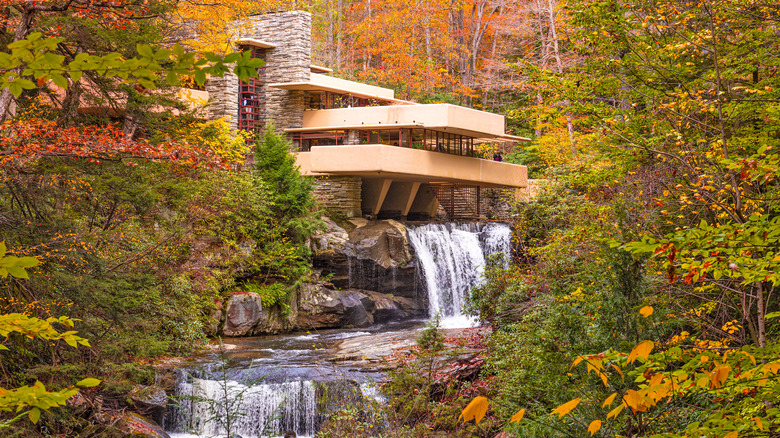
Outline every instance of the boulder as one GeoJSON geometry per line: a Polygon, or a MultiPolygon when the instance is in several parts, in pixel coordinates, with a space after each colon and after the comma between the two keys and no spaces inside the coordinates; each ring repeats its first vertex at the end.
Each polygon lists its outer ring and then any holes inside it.
{"type": "Polygon", "coordinates": [[[310,245],[313,251],[321,253],[328,252],[343,252],[343,249],[349,240],[349,235],[346,230],[327,217],[323,217],[321,218],[325,225],[325,230],[311,238],[310,245]]]}
{"type": "Polygon", "coordinates": [[[394,296],[373,291],[357,290],[336,291],[330,288],[327,283],[305,283],[301,288],[301,296],[297,322],[298,329],[305,330],[320,328],[353,327],[364,327],[374,323],[383,323],[407,319],[424,314],[424,310],[416,301],[407,298],[394,296]]]}
{"type": "Polygon", "coordinates": [[[363,291],[372,300],[372,308],[371,313],[375,324],[379,324],[407,319],[417,316],[423,315],[425,311],[416,301],[408,298],[389,295],[371,291],[363,291]]]}
{"type": "Polygon", "coordinates": [[[168,404],[168,397],[165,390],[158,386],[135,385],[132,390],[128,393],[128,401],[132,404],[136,411],[148,416],[158,423],[163,420],[168,404]]]}
{"type": "Polygon", "coordinates": [[[295,326],[298,311],[297,298],[297,294],[291,294],[287,303],[287,310],[285,311],[279,306],[275,306],[271,308],[263,308],[260,313],[260,318],[252,333],[254,335],[275,334],[287,332],[291,331],[295,326]]]}
{"type": "Polygon", "coordinates": [[[374,321],[364,305],[365,300],[371,301],[366,294],[354,290],[338,291],[327,288],[321,283],[309,283],[301,285],[301,294],[297,322],[298,327],[302,329],[346,327],[364,327],[369,325],[374,321]]]}
{"type": "Polygon", "coordinates": [[[361,260],[369,260],[384,269],[406,265],[413,261],[411,246],[407,238],[407,233],[404,225],[394,220],[356,222],[363,226],[358,226],[349,233],[349,245],[345,246],[346,254],[361,260]]]}
{"type": "Polygon", "coordinates": [[[122,415],[116,426],[126,434],[126,436],[142,438],[170,438],[163,428],[153,421],[139,414],[132,412],[127,412],[122,415]]]}
{"type": "Polygon", "coordinates": [[[360,218],[349,219],[349,225],[353,227],[349,233],[343,228],[332,222],[322,237],[315,236],[312,241],[313,259],[313,267],[321,271],[324,277],[329,279],[337,288],[371,290],[412,298],[418,298],[416,271],[412,247],[408,240],[405,225],[393,220],[371,221],[360,218]],[[344,242],[345,235],[348,239],[344,242]]]}
{"type": "Polygon", "coordinates": [[[227,301],[225,319],[223,330],[224,336],[243,336],[251,333],[263,316],[267,316],[262,313],[262,300],[258,294],[250,292],[234,292],[227,301]]]}

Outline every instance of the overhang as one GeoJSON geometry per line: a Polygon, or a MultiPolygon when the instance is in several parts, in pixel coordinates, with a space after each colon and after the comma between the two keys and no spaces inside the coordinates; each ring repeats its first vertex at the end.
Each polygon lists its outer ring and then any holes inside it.
{"type": "Polygon", "coordinates": [[[312,64],[311,66],[310,64],[310,71],[313,73],[325,73],[325,74],[334,72],[333,71],[333,70],[329,68],[312,64]]]}
{"type": "Polygon", "coordinates": [[[424,128],[446,133],[458,134],[474,138],[499,139],[509,140],[504,130],[505,124],[503,116],[473,109],[447,104],[419,104],[415,105],[398,105],[318,110],[304,111],[302,128],[316,127],[320,130],[327,130],[348,129],[353,126],[368,125],[385,126],[420,125],[424,128]]]}
{"type": "Polygon", "coordinates": [[[371,124],[349,125],[339,126],[338,128],[334,128],[331,126],[317,126],[313,127],[291,128],[284,129],[284,132],[291,133],[321,132],[339,130],[374,130],[397,129],[413,129],[424,128],[424,125],[420,123],[413,123],[411,124],[371,124]]]}
{"type": "Polygon", "coordinates": [[[315,146],[308,152],[300,152],[296,154],[296,161],[303,175],[345,175],[431,183],[459,183],[487,187],[509,187],[522,188],[527,186],[527,168],[524,166],[445,153],[383,145],[315,146]]]}
{"type": "Polygon", "coordinates": [[[310,80],[306,81],[278,83],[270,83],[268,86],[281,89],[290,90],[313,91],[323,91],[351,95],[358,98],[375,99],[388,102],[401,103],[407,103],[409,102],[394,98],[394,91],[391,89],[384,88],[328,76],[316,73],[310,73],[310,80]]]}
{"type": "Polygon", "coordinates": [[[266,49],[271,49],[276,47],[275,44],[260,40],[252,38],[242,38],[235,41],[235,44],[240,45],[244,45],[266,49]]]}

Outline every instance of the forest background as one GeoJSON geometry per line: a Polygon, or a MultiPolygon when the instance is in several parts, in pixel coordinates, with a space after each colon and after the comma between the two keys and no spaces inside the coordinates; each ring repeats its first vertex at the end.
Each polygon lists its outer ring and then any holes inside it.
{"type": "MultiPolygon", "coordinates": [[[[0,152],[0,234],[7,247],[2,283],[4,313],[45,319],[65,314],[79,320],[76,329],[89,343],[72,349],[20,319],[4,318],[3,387],[42,391],[36,382],[65,387],[88,375],[102,379],[100,395],[119,394],[154,378],[145,361],[165,355],[187,353],[209,331],[207,315],[228,291],[254,283],[270,305],[281,305],[306,273],[308,250],[303,243],[316,228],[310,196],[279,153],[256,154],[281,159],[238,172],[249,149],[220,122],[208,122],[175,99],[177,85],[201,85],[207,74],[221,74],[233,62],[243,76],[256,67],[230,54],[222,31],[229,21],[251,13],[297,8],[312,11],[316,62],[335,68],[335,75],[395,88],[400,97],[427,102],[451,102],[507,114],[511,132],[533,138],[532,143],[507,153],[507,160],[527,165],[548,183],[536,202],[518,205],[514,218],[519,258],[509,270],[490,269],[488,282],[473,293],[471,306],[494,327],[486,346],[484,378],[441,394],[418,379],[398,379],[397,404],[411,437],[432,429],[467,436],[492,436],[501,429],[522,436],[772,436],[778,432],[778,306],[772,292],[778,280],[778,95],[779,5],[755,0],[649,1],[346,1],[281,4],[227,0],[207,4],[158,0],[46,0],[34,2],[3,0],[0,24],[2,82],[0,152]],[[465,426],[454,421],[477,386],[490,405],[487,419],[465,426]],[[192,248],[209,251],[219,269],[187,256],[192,248]],[[110,111],[79,112],[85,101],[110,111]]],[[[21,404],[36,427],[17,419],[18,435],[73,434],[98,426],[105,435],[112,431],[56,409],[42,415],[28,401],[21,404]]],[[[70,320],[50,321],[63,332],[70,320]]],[[[21,406],[12,396],[2,408],[21,406]]],[[[271,139],[261,144],[281,150],[271,139]]]]}

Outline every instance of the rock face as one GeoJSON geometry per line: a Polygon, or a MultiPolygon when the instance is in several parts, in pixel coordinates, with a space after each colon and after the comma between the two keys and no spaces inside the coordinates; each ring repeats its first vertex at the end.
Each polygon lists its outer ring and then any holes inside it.
{"type": "Polygon", "coordinates": [[[393,220],[371,221],[355,217],[344,224],[345,228],[328,218],[322,218],[326,225],[325,231],[311,238],[310,245],[313,252],[313,269],[323,279],[303,284],[297,294],[292,294],[284,312],[279,305],[269,309],[263,307],[259,294],[248,292],[235,292],[223,303],[216,303],[207,328],[210,333],[233,337],[282,333],[297,329],[306,330],[320,328],[363,327],[374,324],[401,320],[424,315],[424,289],[420,286],[412,247],[408,240],[405,225],[393,220]]]}
{"type": "Polygon", "coordinates": [[[226,317],[223,330],[223,334],[227,336],[243,336],[251,333],[260,320],[262,315],[262,300],[258,294],[249,292],[236,292],[228,299],[226,309],[226,317]]]}
{"type": "Polygon", "coordinates": [[[326,232],[312,238],[313,260],[314,268],[321,270],[323,275],[338,288],[370,290],[415,299],[422,298],[422,293],[418,291],[418,281],[412,247],[408,240],[405,225],[393,220],[371,221],[359,218],[350,219],[346,225],[350,232],[329,220],[326,232]]]}
{"type": "Polygon", "coordinates": [[[337,291],[322,283],[314,283],[302,285],[297,323],[298,329],[305,330],[316,328],[356,327],[365,327],[375,323],[382,323],[394,320],[407,319],[422,314],[423,310],[415,301],[401,297],[396,297],[376,292],[355,290],[337,291]]]}
{"type": "Polygon", "coordinates": [[[138,413],[140,412],[149,417],[154,421],[160,424],[163,420],[168,404],[168,397],[165,390],[158,386],[152,386],[136,385],[127,396],[128,400],[138,413]]]}
{"type": "MultiPolygon", "coordinates": [[[[294,328],[297,311],[297,302],[295,294],[291,294],[287,313],[283,312],[279,307],[268,309],[262,307],[262,299],[258,294],[250,292],[234,292],[225,304],[224,323],[221,334],[225,336],[248,336],[264,334],[275,334],[289,331],[294,328]]],[[[211,319],[217,319],[218,315],[214,315],[211,319]]]]}
{"type": "Polygon", "coordinates": [[[132,412],[125,413],[117,424],[118,427],[125,432],[127,436],[142,438],[171,438],[158,424],[139,414],[132,412]]]}

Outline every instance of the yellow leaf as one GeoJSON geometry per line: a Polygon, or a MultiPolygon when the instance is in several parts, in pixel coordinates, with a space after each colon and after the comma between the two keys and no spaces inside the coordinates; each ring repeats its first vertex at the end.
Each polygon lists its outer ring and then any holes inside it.
{"type": "Polygon", "coordinates": [[[613,417],[615,417],[624,409],[626,405],[622,403],[620,405],[611,411],[607,414],[607,419],[609,419],[613,417]]]}
{"type": "Polygon", "coordinates": [[[628,406],[632,408],[633,411],[638,412],[644,412],[648,407],[642,394],[639,391],[628,389],[623,399],[628,406]]]}
{"type": "Polygon", "coordinates": [[[561,418],[570,412],[578,405],[581,400],[580,398],[576,398],[558,407],[550,413],[553,414],[558,414],[560,419],[561,418]]]}
{"type": "Polygon", "coordinates": [[[619,373],[622,379],[624,376],[624,375],[622,371],[617,365],[613,364],[611,364],[612,368],[616,370],[619,373]]]}
{"type": "Polygon", "coordinates": [[[588,428],[588,433],[589,431],[591,436],[592,436],[599,430],[600,430],[602,423],[600,420],[595,420],[590,423],[590,424],[588,428]]]}
{"type": "Polygon", "coordinates": [[[510,418],[510,423],[514,422],[518,422],[521,421],[524,415],[525,411],[525,409],[521,409],[510,418]]]}
{"type": "Polygon", "coordinates": [[[578,365],[584,358],[583,356],[578,356],[573,362],[571,366],[570,365],[570,369],[578,365]]]}
{"type": "Polygon", "coordinates": [[[765,373],[770,372],[776,374],[780,371],[780,363],[774,362],[772,363],[768,363],[763,366],[763,370],[765,373]]]}
{"type": "Polygon", "coordinates": [[[602,405],[602,407],[606,407],[612,404],[612,403],[617,395],[617,393],[614,393],[608,397],[604,401],[602,405]]]}
{"type": "Polygon", "coordinates": [[[479,396],[473,399],[463,410],[459,417],[459,421],[461,419],[465,422],[472,420],[475,420],[475,423],[479,423],[485,415],[489,404],[487,397],[479,396]]]}
{"type": "Polygon", "coordinates": [[[648,359],[647,358],[654,347],[653,341],[645,340],[633,348],[627,359],[627,363],[631,364],[638,358],[648,359]]]}
{"type": "Polygon", "coordinates": [[[645,318],[650,317],[648,316],[652,315],[654,310],[652,306],[643,306],[639,311],[640,314],[645,318]]]}
{"type": "Polygon", "coordinates": [[[598,371],[598,375],[601,379],[606,388],[607,386],[608,388],[608,378],[607,374],[601,371],[598,371]]]}
{"type": "Polygon", "coordinates": [[[721,366],[715,369],[710,375],[710,380],[714,388],[720,388],[723,384],[727,378],[731,368],[727,365],[721,366]]]}
{"type": "Polygon", "coordinates": [[[592,371],[597,371],[597,375],[599,371],[603,369],[603,361],[598,359],[591,359],[586,362],[586,366],[588,374],[592,371]]]}

